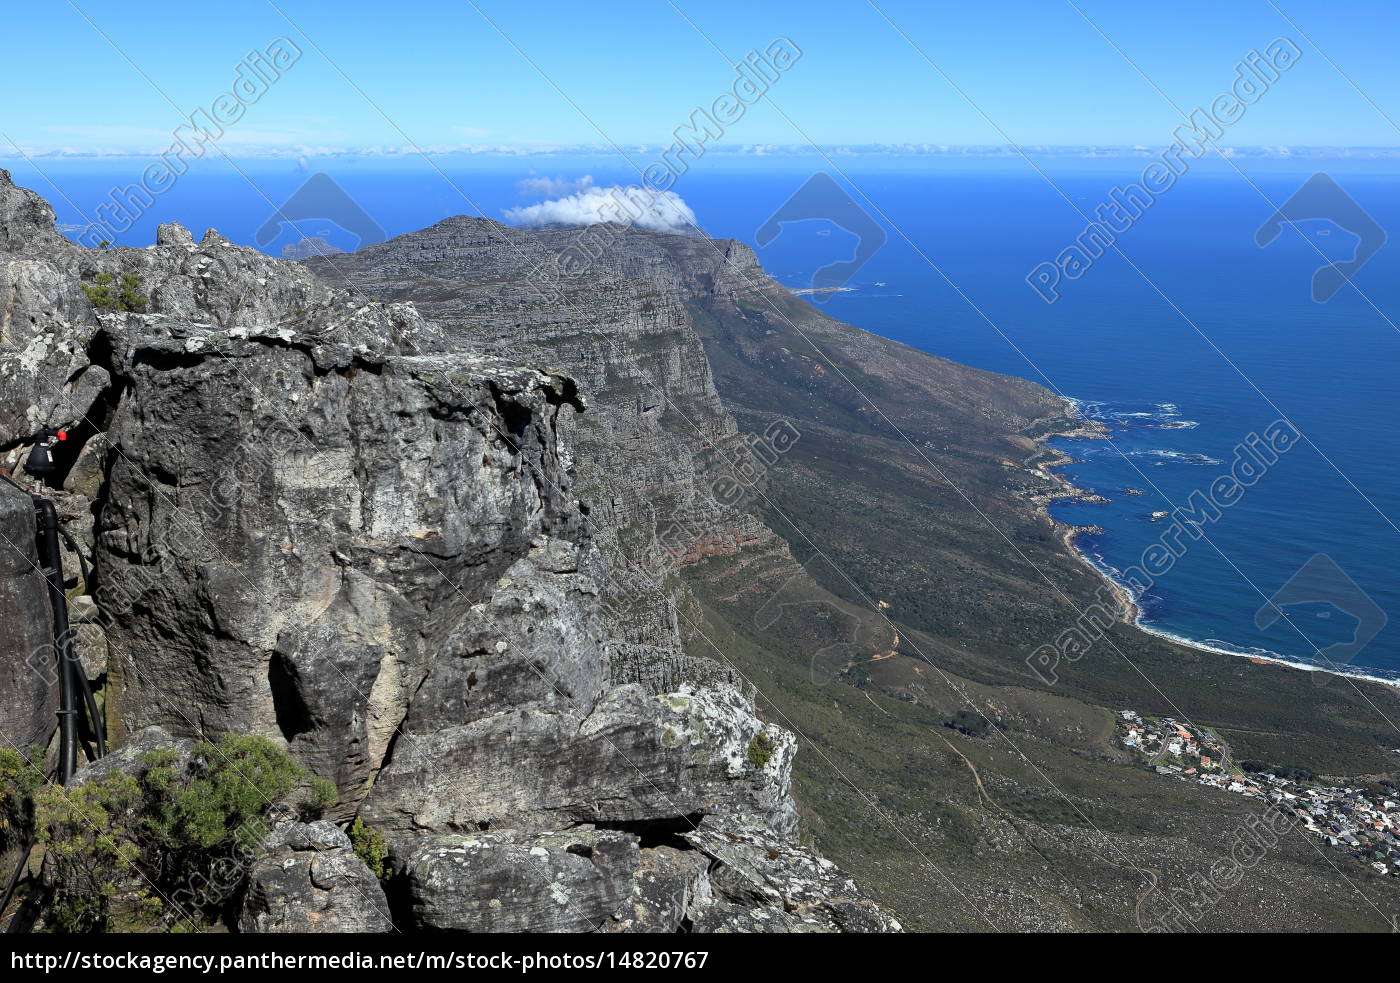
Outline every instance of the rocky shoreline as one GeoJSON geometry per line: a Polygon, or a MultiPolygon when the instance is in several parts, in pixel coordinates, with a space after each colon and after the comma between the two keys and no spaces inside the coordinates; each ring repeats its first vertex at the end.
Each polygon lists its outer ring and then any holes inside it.
{"type": "Polygon", "coordinates": [[[1069,554],[1092,570],[1109,588],[1117,602],[1118,614],[1123,623],[1142,629],[1138,622],[1143,614],[1135,596],[1092,561],[1076,542],[1080,536],[1103,534],[1103,527],[1096,525],[1082,526],[1057,520],[1051,515],[1050,506],[1056,502],[1107,503],[1111,500],[1094,492],[1078,487],[1057,470],[1077,461],[1070,455],[1048,443],[1055,438],[1078,439],[1110,439],[1106,424],[1078,416],[1073,402],[1062,397],[1066,406],[1065,426],[1058,426],[1034,440],[1040,450],[1029,466],[1051,483],[1050,491],[1032,496],[1033,502],[1051,525],[1056,536],[1069,554]]]}
{"type": "MultiPolygon", "coordinates": [[[[1119,617],[1123,623],[1146,634],[1195,651],[1247,659],[1255,663],[1361,679],[1400,687],[1400,680],[1354,672],[1333,671],[1282,657],[1241,653],[1182,638],[1143,623],[1144,612],[1135,595],[1092,560],[1076,543],[1080,536],[1103,534],[1103,528],[1097,525],[1082,526],[1056,520],[1050,513],[1050,505],[1055,502],[1107,503],[1110,499],[1076,486],[1056,470],[1077,461],[1071,455],[1047,443],[1054,438],[1087,439],[1111,439],[1105,424],[1075,416],[1072,402],[1066,399],[1071,425],[1056,428],[1034,440],[1041,450],[1027,465],[1053,483],[1053,490],[1030,497],[1051,524],[1056,537],[1073,557],[1093,571],[1107,586],[1115,599],[1119,617]]],[[[1123,489],[1126,495],[1142,495],[1141,490],[1123,489]]]]}

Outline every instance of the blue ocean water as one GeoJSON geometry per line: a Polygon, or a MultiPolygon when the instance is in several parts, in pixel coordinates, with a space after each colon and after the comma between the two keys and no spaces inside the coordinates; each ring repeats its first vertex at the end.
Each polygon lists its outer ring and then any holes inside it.
{"type": "MultiPolygon", "coordinates": [[[[714,157],[684,176],[675,187],[709,233],[754,242],[757,229],[816,171],[833,172],[888,238],[841,292],[823,298],[828,313],[866,329],[971,365],[1033,379],[1070,398],[1109,427],[1111,440],[1065,442],[1075,459],[1066,476],[1112,502],[1055,506],[1057,518],[1105,530],[1079,544],[1105,570],[1138,566],[1171,524],[1153,512],[1169,512],[1229,473],[1240,445],[1285,417],[1304,436],[1194,539],[1140,598],[1146,626],[1229,651],[1317,663],[1320,654],[1366,674],[1400,677],[1400,487],[1397,482],[1400,343],[1400,244],[1384,246],[1354,280],[1325,305],[1311,301],[1310,278],[1323,259],[1349,257],[1353,237],[1322,223],[1309,223],[1260,249],[1253,233],[1314,171],[1325,170],[1385,228],[1400,230],[1400,185],[1395,162],[1249,159],[1239,162],[1249,181],[1219,162],[1199,161],[1119,239],[1131,264],[1110,252],[1048,305],[1025,284],[1026,272],[1070,243],[1085,224],[1060,192],[1089,212],[1117,185],[1137,179],[1142,161],[1041,159],[1048,181],[1019,159],[902,158],[823,160],[714,157]],[[1291,581],[1286,617],[1261,627],[1255,615],[1291,581]]],[[[516,186],[527,175],[592,176],[597,184],[626,183],[637,176],[614,157],[423,163],[419,161],[245,162],[240,175],[218,160],[188,173],[118,243],[147,245],[157,222],[176,218],[199,232],[207,225],[246,245],[272,212],[316,170],[326,170],[391,237],[463,212],[501,219],[505,208],[539,201],[516,186]]],[[[141,164],[97,161],[9,162],[17,180],[53,200],[62,223],[78,224],[115,187],[137,179],[141,164]]],[[[837,222],[815,219],[790,225],[758,254],[770,272],[790,287],[810,286],[816,269],[851,255],[857,241],[837,222]]],[[[353,248],[335,224],[310,222],[280,235],[269,251],[308,233],[353,248]]]]}

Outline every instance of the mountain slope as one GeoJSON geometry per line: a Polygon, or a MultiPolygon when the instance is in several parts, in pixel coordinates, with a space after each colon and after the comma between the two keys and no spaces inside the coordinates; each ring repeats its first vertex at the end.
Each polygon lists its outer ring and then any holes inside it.
{"type": "MultiPolygon", "coordinates": [[[[606,500],[643,502],[613,527],[624,563],[665,572],[680,634],[694,662],[717,658],[756,686],[765,712],[804,737],[796,772],[809,832],[917,925],[941,928],[1133,928],[1207,874],[1252,812],[1239,798],[1148,774],[1110,743],[1113,708],[1170,714],[1218,729],[1241,756],[1307,765],[1326,775],[1378,775],[1395,770],[1389,725],[1400,705],[1392,688],[1342,682],[1320,690],[1311,674],[1186,649],[1118,623],[1051,684],[1027,667],[1027,656],[1109,595],[1042,511],[1047,498],[1067,491],[1043,470],[1057,459],[1036,440],[1074,426],[1061,403],[1035,384],[960,366],[833,321],[770,280],[739,242],[613,229],[527,231],[462,216],[349,256],[307,260],[319,276],[395,300],[411,300],[455,336],[576,374],[599,430],[580,434],[580,452],[615,464],[593,472],[591,489],[606,500]],[[994,726],[976,738],[943,726],[958,711],[987,716],[994,726]],[[737,446],[736,433],[750,436],[739,467],[713,451],[737,446]],[[621,458],[607,445],[618,433],[636,436],[621,458]],[[571,262],[581,242],[589,245],[587,264],[571,262]],[[573,305],[552,302],[555,286],[573,305]]],[[[1232,928],[1386,927],[1350,884],[1365,871],[1343,868],[1302,837],[1286,839],[1209,910],[1209,925],[1232,928]]],[[[1365,887],[1382,911],[1397,897],[1393,881],[1367,877],[1365,887]]]]}

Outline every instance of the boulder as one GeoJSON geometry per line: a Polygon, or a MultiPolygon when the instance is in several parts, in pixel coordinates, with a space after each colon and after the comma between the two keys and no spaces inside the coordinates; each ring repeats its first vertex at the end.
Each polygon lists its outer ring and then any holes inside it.
{"type": "Polygon", "coordinates": [[[690,929],[692,912],[702,907],[705,900],[711,897],[707,876],[709,859],[698,851],[677,849],[670,846],[661,845],[641,850],[641,862],[633,877],[631,894],[617,912],[611,925],[604,927],[609,931],[629,933],[672,933],[690,929]]]}
{"type": "MultiPolygon", "coordinates": [[[[563,398],[550,376],[468,355],[406,357],[328,343],[299,334],[282,341],[189,325],[153,324],[131,332],[119,354],[127,386],[107,439],[115,447],[97,538],[96,564],[113,665],[125,683],[116,709],[128,729],[157,723],[187,735],[232,731],[280,734],[353,805],[389,746],[433,663],[475,605],[487,602],[515,563],[556,539],[579,540],[581,518],[556,454],[553,421],[563,398]]],[[[587,584],[566,593],[553,612],[572,647],[562,661],[588,661],[590,650],[587,584]]]]}
{"type": "Polygon", "coordinates": [[[406,867],[414,916],[420,926],[441,930],[477,932],[577,932],[598,930],[610,921],[628,897],[641,858],[637,838],[622,832],[584,828],[534,837],[514,831],[433,837],[420,841],[408,856],[406,867]]]}
{"type": "Polygon", "coordinates": [[[408,733],[397,744],[394,757],[379,777],[363,809],[368,821],[395,833],[506,828],[544,830],[580,824],[638,823],[696,815],[744,815],[760,817],[778,839],[792,839],[797,819],[788,791],[794,739],[788,734],[757,719],[738,691],[723,688],[692,690],[652,697],[636,684],[612,689],[588,712],[528,705],[426,734],[408,733]],[[750,759],[750,744],[765,735],[769,754],[759,765],[750,759]]]}
{"type": "Polygon", "coordinates": [[[731,821],[717,824],[708,820],[679,836],[702,853],[711,863],[709,881],[718,911],[706,913],[704,902],[692,917],[698,924],[729,924],[732,905],[755,909],[776,908],[800,920],[803,930],[854,932],[901,932],[900,923],[864,896],[854,880],[829,860],[785,842],[760,826],[731,821]]]}
{"type": "Polygon", "coordinates": [[[276,828],[265,841],[263,854],[254,860],[248,874],[248,883],[237,925],[242,932],[273,933],[327,932],[332,933],[377,933],[393,931],[388,903],[379,881],[354,851],[346,834],[328,821],[286,823],[276,828]]]}

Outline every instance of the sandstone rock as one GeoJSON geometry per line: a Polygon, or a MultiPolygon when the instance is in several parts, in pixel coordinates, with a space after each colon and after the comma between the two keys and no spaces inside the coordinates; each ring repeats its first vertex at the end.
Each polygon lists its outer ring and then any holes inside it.
{"type": "Polygon", "coordinates": [[[176,737],[162,727],[151,726],[129,735],[121,747],[94,762],[83,765],[76,773],[73,783],[80,784],[103,781],[115,774],[122,774],[135,777],[145,770],[143,758],[150,753],[158,751],[172,751],[178,755],[182,763],[182,768],[187,768],[194,751],[195,741],[176,737]]]}
{"type": "MultiPolygon", "coordinates": [[[[608,564],[604,584],[606,651],[610,683],[640,683],[656,694],[690,683],[746,685],[721,663],[685,651],[676,609],[686,593],[671,574],[711,552],[734,551],[740,543],[777,548],[778,542],[760,521],[730,500],[733,473],[752,469],[752,451],[721,404],[687,296],[697,285],[687,282],[666,248],[670,239],[608,225],[577,229],[523,230],[478,217],[456,216],[427,229],[344,256],[308,259],[305,264],[332,283],[348,283],[373,296],[415,301],[457,343],[533,364],[556,366],[570,374],[590,399],[590,411],[565,423],[576,449],[579,496],[589,502],[591,521],[608,564]]],[[[726,283],[725,262],[705,261],[697,280],[726,283]]],[[[737,266],[757,266],[752,252],[740,247],[732,257],[737,266]]]]}
{"type": "Polygon", "coordinates": [[[478,932],[575,932],[596,930],[606,925],[627,899],[633,877],[641,861],[636,837],[620,832],[584,828],[534,837],[514,831],[435,837],[419,842],[405,863],[414,913],[418,923],[433,929],[478,932]]]}
{"type": "MultiPolygon", "coordinates": [[[[830,861],[783,842],[762,827],[735,822],[713,824],[707,821],[698,828],[680,835],[713,862],[709,881],[718,903],[749,907],[778,907],[816,930],[854,932],[898,932],[900,923],[863,896],[855,881],[830,861]]],[[[712,916],[727,922],[728,915],[712,916]]]]}
{"type": "Polygon", "coordinates": [[[761,907],[752,908],[725,902],[713,902],[697,911],[691,921],[691,930],[698,934],[787,934],[824,931],[821,926],[805,922],[799,918],[779,908],[761,907]]]}
{"type": "Polygon", "coordinates": [[[57,658],[54,651],[51,616],[46,584],[39,567],[34,506],[30,496],[6,482],[0,480],[0,739],[8,747],[25,749],[46,743],[56,724],[57,700],[57,658]]]}
{"type": "Polygon", "coordinates": [[[393,760],[380,775],[363,811],[368,821],[396,833],[506,828],[541,830],[583,823],[637,823],[695,815],[734,814],[761,817],[778,838],[793,836],[797,819],[788,793],[793,737],[758,720],[736,691],[720,689],[681,692],[653,698],[633,684],[610,691],[590,712],[547,710],[531,705],[423,735],[409,733],[397,744],[393,760]],[[761,733],[769,735],[774,751],[761,768],[748,761],[748,746],[761,733]]]}
{"type": "Polygon", "coordinates": [[[694,850],[680,850],[669,846],[661,845],[641,850],[641,864],[633,876],[631,895],[619,909],[612,924],[605,926],[605,930],[629,933],[670,933],[691,929],[690,918],[711,896],[707,879],[709,860],[704,854],[694,850]]]}
{"type": "Polygon", "coordinates": [[[311,823],[287,823],[272,831],[264,845],[265,853],[253,861],[238,923],[240,931],[264,933],[315,932],[387,932],[393,930],[388,904],[378,879],[354,852],[347,835],[330,822],[319,821],[311,823]]]}
{"type": "Polygon", "coordinates": [[[115,614],[108,638],[126,684],[117,709],[129,728],[157,722],[194,734],[234,729],[279,734],[313,751],[307,757],[354,802],[368,773],[364,757],[380,760],[444,640],[540,536],[576,536],[577,507],[555,457],[553,420],[562,399],[548,376],[472,356],[411,357],[362,353],[297,335],[282,343],[194,326],[163,325],[133,332],[121,353],[127,388],[108,436],[116,448],[98,534],[97,567],[104,606],[115,614]]]}

